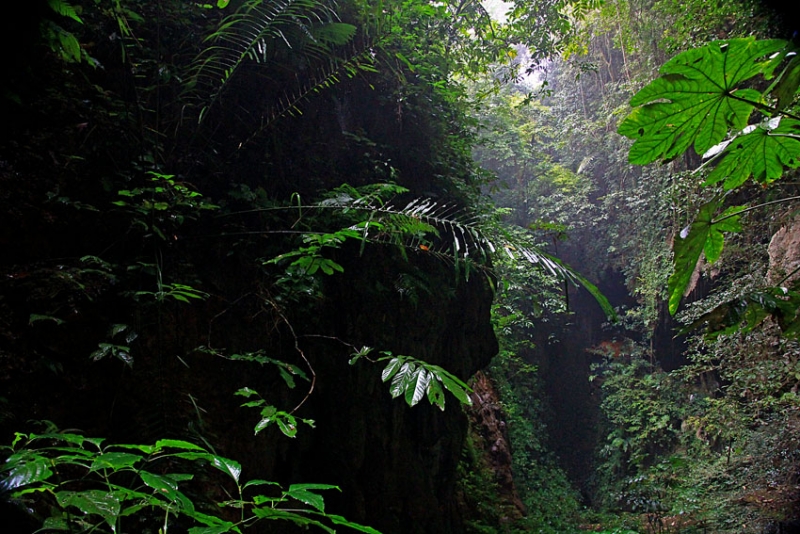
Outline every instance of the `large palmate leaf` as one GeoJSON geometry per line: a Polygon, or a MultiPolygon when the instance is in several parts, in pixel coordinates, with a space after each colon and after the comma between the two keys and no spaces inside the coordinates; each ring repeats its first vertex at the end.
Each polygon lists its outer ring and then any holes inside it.
{"type": "Polygon", "coordinates": [[[742,134],[723,144],[720,156],[721,160],[708,176],[706,183],[711,184],[724,181],[723,189],[730,190],[743,185],[751,175],[756,182],[766,185],[778,179],[782,176],[785,167],[796,168],[800,165],[800,120],[777,117],[759,125],[746,128],[742,134]]]}
{"type": "Polygon", "coordinates": [[[769,77],[784,56],[776,53],[787,48],[788,42],[781,40],[768,40],[758,41],[752,38],[715,42],[680,54],[665,64],[660,70],[661,76],[639,91],[630,102],[636,108],[619,126],[618,132],[636,141],[629,151],[629,162],[636,164],[646,164],[661,159],[668,160],[683,153],[692,145],[698,154],[703,154],[724,139],[731,130],[739,131],[745,128],[753,111],[763,104],[761,93],[753,89],[740,87],[743,82],[760,75],[769,77]]]}
{"type": "Polygon", "coordinates": [[[675,239],[674,246],[674,259],[675,269],[668,282],[669,304],[669,310],[673,315],[677,310],[681,298],[687,287],[701,254],[704,253],[708,263],[714,263],[719,257],[723,249],[724,239],[724,232],[736,232],[741,230],[738,213],[745,209],[741,207],[730,207],[719,216],[715,217],[723,202],[723,198],[716,198],[701,207],[693,223],[681,232],[680,236],[675,239]]]}

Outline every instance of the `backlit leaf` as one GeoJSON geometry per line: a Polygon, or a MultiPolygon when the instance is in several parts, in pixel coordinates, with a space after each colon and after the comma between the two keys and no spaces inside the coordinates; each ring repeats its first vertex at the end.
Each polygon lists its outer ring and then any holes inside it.
{"type": "Polygon", "coordinates": [[[792,119],[778,119],[769,122],[779,122],[778,127],[770,128],[766,125],[754,128],[748,133],[737,137],[728,143],[721,155],[721,160],[709,175],[706,184],[712,184],[724,180],[724,189],[729,190],[740,187],[751,175],[756,182],[766,185],[778,179],[782,176],[785,167],[796,168],[800,165],[800,121],[792,119]]]}
{"type": "Polygon", "coordinates": [[[752,113],[762,101],[759,91],[739,87],[742,82],[775,68],[769,56],[786,47],[788,42],[780,40],[757,40],[753,37],[716,42],[679,54],[660,69],[661,76],[639,91],[630,102],[636,108],[618,127],[619,133],[635,140],[629,152],[629,162],[636,164],[647,164],[659,159],[668,160],[684,152],[692,145],[698,154],[703,154],[724,139],[730,130],[739,131],[745,127],[752,113]]]}
{"type": "Polygon", "coordinates": [[[668,286],[669,300],[669,310],[672,315],[676,312],[683,294],[687,287],[701,254],[705,251],[707,260],[712,263],[718,259],[723,249],[724,232],[737,232],[741,230],[738,213],[744,208],[732,206],[715,219],[715,213],[722,205],[722,198],[717,198],[703,205],[689,228],[684,230],[674,241],[674,271],[669,280],[668,286]]]}

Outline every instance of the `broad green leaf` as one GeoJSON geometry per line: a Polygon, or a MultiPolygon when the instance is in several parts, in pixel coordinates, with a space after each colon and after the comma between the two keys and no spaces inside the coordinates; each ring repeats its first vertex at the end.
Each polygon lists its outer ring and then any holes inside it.
{"type": "Polygon", "coordinates": [[[278,367],[279,373],[281,377],[290,389],[294,389],[295,385],[294,377],[292,375],[284,366],[279,365],[278,367]]]}
{"type": "Polygon", "coordinates": [[[59,325],[63,324],[65,321],[56,317],[46,315],[36,314],[30,314],[29,321],[30,326],[37,321],[48,320],[52,321],[59,325]]]}
{"type": "Polygon", "coordinates": [[[721,160],[709,175],[705,184],[712,184],[724,180],[724,189],[729,190],[739,187],[751,176],[758,183],[766,185],[780,178],[785,167],[796,168],[800,165],[800,120],[776,118],[757,127],[750,127],[746,133],[735,138],[727,144],[720,156],[721,160]]]}
{"type": "Polygon", "coordinates": [[[647,164],[659,159],[668,160],[684,152],[692,145],[698,154],[703,154],[722,141],[731,130],[738,131],[745,127],[752,113],[762,102],[761,94],[756,90],[739,88],[742,83],[761,74],[767,74],[774,66],[769,56],[787,46],[787,42],[780,40],[756,40],[752,37],[716,42],[679,54],[660,69],[661,76],[639,91],[630,102],[636,108],[618,127],[619,133],[635,140],[629,152],[629,162],[636,164],[647,164]]]}
{"type": "Polygon", "coordinates": [[[403,395],[404,395],[409,386],[409,383],[416,369],[416,365],[412,362],[405,362],[392,378],[390,385],[390,393],[393,399],[403,395]]]}
{"type": "Polygon", "coordinates": [[[64,60],[79,63],[81,59],[81,49],[80,44],[75,35],[70,32],[65,31],[61,28],[56,28],[57,35],[61,46],[61,55],[64,60]]]}
{"type": "Polygon", "coordinates": [[[156,451],[160,450],[164,448],[173,448],[185,450],[193,450],[206,452],[203,448],[193,443],[181,440],[163,439],[164,440],[159,440],[155,443],[155,447],[156,451]]]}
{"type": "Polygon", "coordinates": [[[744,208],[738,207],[729,208],[715,220],[714,215],[721,206],[723,199],[717,198],[701,206],[698,214],[690,226],[682,231],[680,236],[676,237],[674,243],[674,271],[668,281],[669,310],[672,315],[676,312],[683,294],[687,287],[701,254],[705,251],[707,260],[712,263],[718,259],[723,249],[724,232],[736,232],[741,230],[738,213],[744,208]]]}
{"type": "Polygon", "coordinates": [[[189,534],[220,534],[228,532],[240,532],[239,528],[233,523],[221,519],[217,517],[201,513],[202,512],[194,511],[186,515],[188,515],[197,521],[206,525],[202,527],[193,527],[189,529],[189,534]]]}
{"type": "Polygon", "coordinates": [[[249,481],[242,486],[243,490],[249,487],[254,486],[271,485],[278,486],[280,485],[276,482],[258,479],[254,479],[249,481]]]}
{"type": "Polygon", "coordinates": [[[252,510],[254,516],[260,519],[277,520],[290,521],[302,527],[313,526],[332,534],[337,534],[333,529],[319,521],[293,511],[276,508],[266,507],[257,507],[252,510]]]}
{"type": "Polygon", "coordinates": [[[112,452],[98,455],[92,463],[90,470],[95,471],[101,469],[110,469],[117,470],[135,465],[138,462],[144,458],[138,454],[119,452],[112,452]]]}
{"type": "Polygon", "coordinates": [[[152,445],[125,444],[115,444],[114,447],[117,448],[138,450],[143,452],[146,454],[151,454],[155,452],[156,448],[152,445]]]}
{"type": "Polygon", "coordinates": [[[430,403],[437,406],[441,410],[445,410],[445,395],[438,375],[434,375],[432,379],[429,382],[427,393],[427,396],[430,403]]]}
{"type": "Polygon", "coordinates": [[[384,369],[381,375],[382,381],[385,382],[394,376],[401,366],[404,360],[396,357],[392,358],[384,369]]]}
{"type": "Polygon", "coordinates": [[[3,467],[7,469],[9,464],[13,466],[8,473],[0,482],[0,488],[4,491],[11,491],[22,486],[45,480],[53,474],[50,468],[50,460],[46,457],[35,455],[31,455],[27,453],[12,455],[7,461],[7,465],[3,467]]]}
{"type": "Polygon", "coordinates": [[[409,406],[413,407],[421,400],[425,397],[431,377],[430,373],[425,368],[420,365],[409,378],[405,391],[405,400],[409,406]]]}
{"type": "Polygon", "coordinates": [[[254,427],[254,434],[258,435],[257,434],[269,426],[275,420],[271,417],[265,417],[260,420],[254,427]]]}
{"type": "Polygon", "coordinates": [[[212,465],[221,471],[229,475],[234,481],[238,483],[241,472],[241,465],[237,462],[233,460],[218,456],[213,456],[212,465]]]}
{"type": "Polygon", "coordinates": [[[288,437],[295,437],[297,433],[296,421],[294,417],[288,414],[284,417],[279,417],[275,420],[278,426],[282,433],[288,437]]]}
{"type": "Polygon", "coordinates": [[[149,487],[156,490],[156,494],[174,503],[178,503],[183,510],[194,511],[194,506],[191,500],[178,490],[178,481],[167,475],[160,475],[144,471],[140,471],[139,475],[143,482],[149,487]]]}
{"type": "Polygon", "coordinates": [[[120,512],[120,501],[116,496],[108,492],[100,490],[88,490],[81,492],[74,492],[70,491],[58,492],[55,495],[60,506],[64,507],[73,506],[77,508],[85,514],[93,514],[101,516],[113,531],[120,512]]]}
{"type": "Polygon", "coordinates": [[[292,498],[300,501],[314,508],[319,511],[324,513],[324,501],[323,497],[311,491],[313,489],[339,489],[335,486],[318,484],[296,484],[290,486],[286,492],[286,495],[292,498]]]}
{"type": "Polygon", "coordinates": [[[472,405],[472,401],[467,392],[469,388],[465,384],[448,373],[443,373],[438,375],[445,388],[449,391],[463,404],[472,405]]]}
{"type": "Polygon", "coordinates": [[[345,526],[353,530],[370,534],[381,534],[380,532],[368,526],[363,525],[351,522],[347,520],[342,516],[330,514],[326,514],[327,519],[329,519],[333,524],[345,526]]]}
{"type": "Polygon", "coordinates": [[[148,486],[164,494],[172,494],[178,490],[178,483],[175,481],[165,476],[152,473],[145,471],[140,471],[139,475],[143,482],[148,486]]]}

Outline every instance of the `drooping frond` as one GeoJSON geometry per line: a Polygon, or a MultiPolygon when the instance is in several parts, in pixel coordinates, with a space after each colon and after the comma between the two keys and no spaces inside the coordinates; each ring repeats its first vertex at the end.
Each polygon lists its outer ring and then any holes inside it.
{"type": "Polygon", "coordinates": [[[550,275],[583,287],[595,298],[608,317],[616,317],[613,307],[594,284],[557,258],[505,230],[490,217],[475,215],[456,205],[444,203],[428,198],[415,198],[403,204],[383,200],[380,194],[360,196],[355,189],[346,187],[337,189],[335,196],[320,203],[319,207],[337,207],[343,210],[357,210],[367,215],[349,229],[360,231],[362,242],[384,242],[399,246],[406,250],[422,251],[453,264],[459,272],[463,268],[463,274],[468,277],[471,268],[488,273],[493,255],[501,253],[516,261],[524,261],[537,266],[550,275]]]}
{"type": "Polygon", "coordinates": [[[315,74],[308,78],[306,82],[294,88],[288,88],[261,118],[258,127],[254,129],[248,138],[242,142],[240,146],[247,145],[280,118],[286,115],[297,115],[302,114],[300,104],[318,93],[340,82],[342,75],[352,78],[359,72],[375,71],[370,46],[365,45],[359,50],[355,50],[347,57],[336,57],[332,56],[321,66],[317,68],[315,74]]]}
{"type": "Polygon", "coordinates": [[[294,89],[287,89],[279,99],[278,103],[272,107],[266,121],[267,126],[287,113],[292,115],[300,113],[299,104],[313,95],[338,83],[343,75],[352,78],[359,72],[376,72],[370,45],[363,45],[360,50],[353,49],[346,57],[332,57],[321,66],[314,75],[304,84],[294,89]]]}
{"type": "Polygon", "coordinates": [[[349,41],[355,33],[355,27],[338,21],[336,14],[330,6],[319,0],[246,0],[237,11],[223,20],[217,30],[206,39],[208,46],[196,57],[189,70],[189,90],[198,105],[197,121],[202,122],[209,109],[219,101],[230,81],[245,64],[251,63],[266,64],[274,59],[279,50],[301,52],[314,60],[331,57],[331,46],[339,46],[349,41]]]}

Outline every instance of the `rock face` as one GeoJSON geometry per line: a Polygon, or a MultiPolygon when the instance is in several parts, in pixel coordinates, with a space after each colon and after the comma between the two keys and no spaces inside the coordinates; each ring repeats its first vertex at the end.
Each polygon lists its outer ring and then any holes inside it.
{"type": "Polygon", "coordinates": [[[768,250],[769,254],[769,271],[768,275],[769,283],[774,284],[789,285],[800,278],[800,243],[800,220],[795,219],[776,232],[770,241],[768,250]]]}
{"type": "MultiPolygon", "coordinates": [[[[463,528],[454,493],[459,459],[467,430],[467,419],[457,400],[447,393],[445,412],[423,402],[413,408],[392,397],[380,377],[383,366],[363,359],[356,365],[347,364],[354,350],[364,345],[418,358],[439,365],[465,380],[487,363],[498,350],[489,318],[492,295],[486,280],[476,275],[468,281],[456,277],[451,266],[420,253],[403,260],[390,249],[378,247],[360,255],[356,249],[339,252],[344,272],[325,280],[324,297],[289,309],[285,316],[270,312],[257,294],[248,295],[246,285],[259,283],[254,269],[222,255],[205,254],[206,280],[202,285],[220,295],[241,295],[189,305],[172,302],[148,308],[151,314],[132,324],[139,336],[131,343],[132,368],[109,356],[95,363],[87,357],[97,346],[99,318],[129,313],[101,294],[91,302],[78,301],[75,315],[66,326],[44,320],[27,327],[23,319],[51,298],[36,292],[56,275],[44,269],[31,271],[21,282],[4,284],[6,330],[0,353],[0,385],[12,401],[10,419],[1,420],[4,437],[24,427],[26,420],[44,419],[114,442],[141,443],[168,437],[186,439],[187,428],[211,442],[219,454],[242,462],[244,480],[262,478],[286,485],[303,482],[333,484],[343,491],[326,493],[326,510],[390,534],[461,533],[463,528]],[[257,391],[278,408],[287,411],[300,404],[311,385],[297,377],[295,389],[288,388],[273,366],[233,360],[193,350],[200,346],[210,346],[228,355],[257,352],[297,366],[307,375],[316,374],[313,391],[294,415],[314,421],[314,428],[299,424],[297,438],[287,438],[273,427],[253,436],[259,412],[238,406],[244,401],[232,394],[244,385],[257,391]],[[400,274],[413,272],[421,278],[413,298],[396,283],[400,274]]],[[[286,524],[261,525],[255,532],[288,532],[286,524]]]]}
{"type": "MultiPolygon", "coordinates": [[[[467,430],[467,418],[455,398],[447,393],[444,412],[424,401],[411,409],[400,399],[390,399],[388,385],[379,380],[382,367],[362,360],[355,366],[348,365],[347,347],[337,347],[335,352],[316,352],[312,361],[320,377],[318,390],[310,402],[309,413],[319,422],[305,450],[291,452],[302,460],[296,475],[309,480],[322,477],[342,487],[342,494],[330,503],[341,506],[343,513],[389,534],[455,533],[463,531],[454,493],[458,463],[467,430]]],[[[326,326],[338,339],[349,339],[396,354],[410,355],[440,366],[465,380],[488,363],[498,349],[489,320],[491,293],[480,276],[456,283],[452,268],[422,254],[411,261],[423,267],[428,288],[439,288],[428,293],[420,289],[413,300],[397,288],[398,271],[409,267],[383,254],[370,254],[352,258],[344,276],[329,287],[330,302],[325,314],[334,321],[326,326]]]]}
{"type": "Polygon", "coordinates": [[[508,519],[518,519],[525,514],[525,507],[516,490],[512,468],[512,451],[504,416],[497,391],[488,376],[482,372],[477,372],[471,382],[473,390],[471,397],[473,404],[467,411],[473,431],[481,439],[475,446],[483,451],[485,460],[494,477],[501,502],[506,504],[506,510],[509,515],[508,519]]]}

